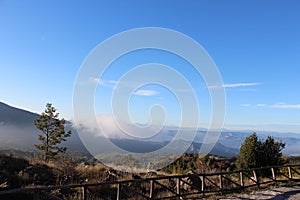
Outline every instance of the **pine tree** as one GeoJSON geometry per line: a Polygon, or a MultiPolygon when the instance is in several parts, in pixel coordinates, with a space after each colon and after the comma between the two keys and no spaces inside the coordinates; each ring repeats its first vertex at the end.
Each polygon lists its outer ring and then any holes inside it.
{"type": "Polygon", "coordinates": [[[246,138],[240,149],[240,153],[237,160],[237,165],[239,169],[245,169],[262,167],[269,166],[282,165],[283,163],[283,158],[282,151],[285,146],[285,144],[280,141],[275,141],[273,137],[269,136],[267,138],[265,141],[260,140],[259,141],[256,133],[253,133],[253,134],[246,138]]]}
{"type": "Polygon", "coordinates": [[[42,131],[42,134],[38,134],[38,138],[41,142],[41,144],[35,144],[35,147],[39,150],[43,152],[43,159],[47,162],[50,160],[56,159],[60,152],[61,153],[65,153],[67,149],[66,147],[59,146],[60,142],[66,141],[66,138],[71,136],[71,131],[65,132],[65,121],[63,118],[59,120],[59,113],[56,113],[56,108],[52,106],[52,104],[51,103],[47,103],[45,111],[41,114],[39,118],[34,121],[34,123],[37,128],[38,129],[42,131]]]}
{"type": "Polygon", "coordinates": [[[258,138],[256,133],[253,133],[253,134],[246,138],[240,149],[240,153],[237,160],[237,165],[239,169],[242,169],[253,168],[257,167],[259,161],[259,157],[258,150],[260,147],[260,141],[258,141],[258,138]]]}
{"type": "Polygon", "coordinates": [[[275,141],[273,137],[269,136],[268,136],[266,140],[262,143],[261,153],[262,159],[262,166],[267,166],[282,165],[284,161],[283,158],[282,152],[281,152],[284,147],[285,149],[285,144],[280,141],[275,141]]]}

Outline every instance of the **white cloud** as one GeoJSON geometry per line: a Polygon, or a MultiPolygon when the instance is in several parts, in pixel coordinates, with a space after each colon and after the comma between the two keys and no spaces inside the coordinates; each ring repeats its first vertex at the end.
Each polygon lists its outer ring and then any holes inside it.
{"type": "Polygon", "coordinates": [[[290,104],[282,103],[278,103],[271,105],[259,103],[254,105],[248,104],[240,104],[240,106],[245,107],[252,107],[250,106],[257,107],[266,107],[273,108],[288,109],[300,109],[300,104],[290,104]]]}
{"type": "Polygon", "coordinates": [[[261,104],[256,104],[257,107],[265,107],[266,105],[267,104],[263,104],[259,103],[261,104]]]}
{"type": "MultiPolygon", "coordinates": [[[[104,87],[114,88],[114,87],[118,86],[118,89],[123,88],[129,88],[136,89],[140,84],[136,83],[138,82],[131,81],[127,81],[109,80],[105,80],[93,77],[90,77],[88,83],[97,84],[104,87]]],[[[134,91],[134,95],[143,96],[154,96],[160,93],[158,92],[153,90],[139,89],[135,92],[134,91]]],[[[194,92],[192,88],[179,88],[174,91],[178,92],[187,93],[187,92],[192,93],[194,92]]]]}
{"type": "Polygon", "coordinates": [[[137,90],[134,94],[134,95],[143,96],[154,96],[160,93],[156,92],[158,91],[150,90],[137,90]]]}
{"type": "Polygon", "coordinates": [[[160,132],[164,125],[150,124],[142,125],[138,123],[131,121],[132,122],[127,122],[121,119],[117,120],[112,115],[106,114],[102,114],[93,119],[85,119],[87,120],[82,119],[79,121],[73,123],[73,127],[85,134],[92,135],[98,137],[117,138],[130,138],[134,137],[141,138],[148,138],[153,136],[160,132]]]}
{"type": "Polygon", "coordinates": [[[216,85],[214,86],[210,86],[208,87],[213,89],[216,88],[223,88],[221,87],[226,88],[232,88],[243,87],[247,87],[260,85],[263,84],[258,82],[254,82],[252,83],[237,83],[229,84],[225,84],[221,86],[216,85]]]}
{"type": "Polygon", "coordinates": [[[252,105],[250,104],[241,104],[242,107],[250,107],[252,105]]]}
{"type": "Polygon", "coordinates": [[[275,108],[288,109],[300,109],[300,104],[288,104],[282,103],[278,103],[271,106],[271,107],[275,108]]]}
{"type": "Polygon", "coordinates": [[[99,115],[96,117],[96,121],[91,119],[81,120],[77,122],[74,122],[74,129],[75,127],[78,131],[82,131],[96,136],[103,136],[112,138],[115,137],[119,137],[123,136],[123,135],[115,122],[113,116],[105,114],[101,114],[103,115],[99,115]]]}
{"type": "Polygon", "coordinates": [[[242,87],[246,87],[260,85],[261,83],[256,82],[254,83],[240,83],[228,84],[224,84],[223,87],[226,88],[231,88],[242,87]]]}
{"type": "Polygon", "coordinates": [[[88,81],[89,83],[98,84],[101,82],[100,78],[92,77],[90,77],[88,81]]]}
{"type": "Polygon", "coordinates": [[[90,84],[99,84],[100,86],[109,87],[114,87],[118,82],[114,80],[105,80],[95,77],[90,77],[87,83],[90,84]]]}
{"type": "MultiPolygon", "coordinates": [[[[121,81],[115,80],[106,80],[102,79],[98,81],[99,85],[106,87],[108,87],[112,88],[116,86],[121,87],[133,88],[137,86],[136,85],[134,82],[121,81]]],[[[96,79],[95,80],[96,82],[96,79]]]]}
{"type": "Polygon", "coordinates": [[[120,130],[115,122],[113,117],[110,115],[101,115],[97,116],[97,118],[98,123],[97,126],[101,125],[101,128],[104,134],[105,135],[109,137],[121,136],[120,135],[120,130]]]}

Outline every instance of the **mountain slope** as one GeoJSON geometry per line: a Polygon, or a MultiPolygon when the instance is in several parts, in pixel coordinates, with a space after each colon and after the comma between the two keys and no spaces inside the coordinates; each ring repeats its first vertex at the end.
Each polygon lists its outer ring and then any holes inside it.
{"type": "MultiPolygon", "coordinates": [[[[39,115],[28,111],[16,108],[0,102],[0,146],[5,147],[31,150],[35,150],[34,144],[40,143],[37,138],[39,131],[34,125],[33,121],[39,117],[39,115]]],[[[68,138],[67,142],[63,144],[72,152],[82,153],[86,154],[87,151],[81,141],[76,130],[72,129],[69,122],[65,128],[72,131],[72,137],[68,138]]]]}
{"type": "Polygon", "coordinates": [[[34,123],[32,121],[40,116],[37,114],[10,106],[1,102],[0,103],[0,124],[9,125],[27,126],[34,123]]]}

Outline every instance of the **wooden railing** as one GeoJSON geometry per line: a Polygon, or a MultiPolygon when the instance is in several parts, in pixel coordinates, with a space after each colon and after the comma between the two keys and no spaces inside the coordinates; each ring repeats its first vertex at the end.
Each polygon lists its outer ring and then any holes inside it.
{"type": "Polygon", "coordinates": [[[85,200],[90,199],[117,199],[117,200],[124,199],[170,199],[187,197],[191,198],[202,197],[205,195],[224,192],[232,192],[236,190],[242,190],[249,187],[261,187],[267,184],[290,181],[296,181],[300,180],[300,165],[289,165],[285,166],[277,166],[225,172],[221,172],[206,174],[193,174],[166,176],[141,179],[126,180],[120,181],[79,184],[29,188],[24,188],[0,191],[0,198],[11,195],[20,194],[31,194],[33,199],[42,199],[47,195],[54,199],[73,199],[75,194],[77,199],[81,199],[85,200]],[[51,191],[57,191],[58,189],[59,192],[68,190],[69,194],[67,196],[63,197],[51,193],[51,191]]]}

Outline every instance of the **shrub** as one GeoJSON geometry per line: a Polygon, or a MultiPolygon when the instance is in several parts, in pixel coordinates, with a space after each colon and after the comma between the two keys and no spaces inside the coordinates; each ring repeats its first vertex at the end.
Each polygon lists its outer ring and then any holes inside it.
{"type": "Polygon", "coordinates": [[[25,159],[21,158],[18,158],[1,154],[0,155],[0,169],[1,171],[5,171],[11,174],[16,173],[17,173],[22,170],[29,166],[29,162],[25,159]]]}
{"type": "Polygon", "coordinates": [[[30,185],[28,184],[37,185],[49,185],[54,184],[54,176],[53,172],[51,168],[44,164],[35,164],[37,165],[30,166],[19,172],[19,177],[20,177],[23,184],[24,185],[30,185]]]}

